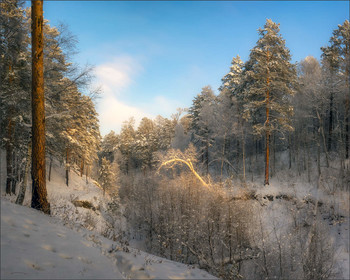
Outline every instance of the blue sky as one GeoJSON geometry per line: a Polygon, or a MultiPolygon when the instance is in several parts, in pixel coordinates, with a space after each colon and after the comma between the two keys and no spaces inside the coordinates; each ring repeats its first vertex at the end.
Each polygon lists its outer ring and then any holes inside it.
{"type": "Polygon", "coordinates": [[[177,107],[189,107],[195,95],[200,92],[203,86],[211,85],[215,91],[220,85],[220,80],[228,71],[233,56],[240,55],[244,62],[258,39],[257,29],[263,26],[267,17],[279,23],[282,35],[292,55],[292,62],[299,61],[309,55],[320,57],[320,46],[326,46],[334,28],[349,18],[349,1],[202,1],[185,2],[181,1],[136,1],[132,2],[116,1],[44,1],[44,16],[54,26],[61,22],[66,23],[73,34],[77,35],[79,54],[74,57],[74,61],[82,65],[87,63],[95,65],[96,83],[104,90],[97,106],[100,117],[101,132],[103,136],[112,129],[118,132],[123,121],[134,115],[137,122],[144,116],[152,118],[159,114],[168,117],[175,112],[177,107]]]}

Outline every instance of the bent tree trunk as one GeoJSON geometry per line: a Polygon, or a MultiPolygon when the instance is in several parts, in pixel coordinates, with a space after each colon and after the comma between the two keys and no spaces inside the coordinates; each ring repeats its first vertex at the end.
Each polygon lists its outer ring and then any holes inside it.
{"type": "Polygon", "coordinates": [[[47,214],[50,214],[50,205],[47,200],[46,179],[45,152],[45,118],[44,95],[43,59],[43,1],[37,0],[33,0],[31,8],[32,26],[32,196],[31,207],[42,211],[47,214]]]}

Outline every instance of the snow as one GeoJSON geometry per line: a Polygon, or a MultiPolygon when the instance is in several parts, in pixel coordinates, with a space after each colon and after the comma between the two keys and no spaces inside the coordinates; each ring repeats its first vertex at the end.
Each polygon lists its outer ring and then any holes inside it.
{"type": "MultiPolygon", "coordinates": [[[[105,224],[105,217],[103,212],[77,207],[72,204],[72,200],[76,199],[89,201],[95,206],[104,206],[109,197],[103,197],[102,191],[90,178],[87,184],[84,176],[82,179],[75,171],[71,169],[69,186],[65,186],[64,169],[58,162],[54,162],[51,182],[47,182],[48,197],[51,204],[52,216],[46,215],[29,207],[30,203],[29,197],[30,187],[27,191],[24,206],[14,205],[15,196],[5,196],[5,181],[4,152],[0,150],[1,164],[0,168],[1,198],[1,279],[115,279],[217,279],[205,271],[195,267],[175,262],[149,254],[116,241],[105,238],[99,234],[105,224]],[[94,221],[93,232],[84,228],[83,217],[87,214],[91,215],[94,221]]],[[[121,221],[119,227],[126,226],[121,221]]]]}
{"type": "MultiPolygon", "coordinates": [[[[214,279],[215,277],[196,267],[178,263],[143,252],[141,243],[131,242],[132,247],[120,240],[114,241],[101,236],[107,218],[105,210],[109,197],[103,197],[103,192],[93,180],[89,178],[88,183],[71,167],[69,187],[65,185],[65,173],[64,166],[54,161],[51,180],[47,185],[49,200],[51,204],[52,216],[47,216],[29,207],[30,188],[28,187],[24,206],[19,206],[13,203],[16,196],[4,196],[5,180],[5,153],[1,152],[0,171],[1,195],[1,279],[19,278],[26,279],[45,279],[49,278],[72,279],[129,279],[214,279]],[[72,205],[74,200],[82,200],[91,202],[95,207],[101,209],[95,211],[72,205]],[[90,227],[84,220],[86,215],[90,216],[93,222],[90,227]]],[[[335,245],[335,266],[340,273],[337,278],[342,279],[350,279],[349,262],[349,192],[340,190],[333,194],[323,182],[318,190],[313,183],[306,183],[304,178],[299,177],[291,178],[290,174],[280,172],[272,178],[268,187],[258,184],[264,180],[258,180],[244,188],[237,187],[231,190],[231,195],[238,196],[244,192],[254,191],[258,200],[252,201],[251,207],[255,209],[253,213],[258,213],[267,232],[271,232],[272,239],[275,225],[278,229],[286,228],[291,222],[291,211],[295,211],[305,199],[309,198],[323,203],[319,210],[329,231],[329,238],[335,245]],[[276,198],[281,195],[287,195],[297,202],[293,207],[293,201],[276,198]],[[329,219],[333,214],[336,218],[329,219]],[[268,198],[273,196],[273,202],[268,198]]],[[[127,230],[127,223],[121,216],[115,225],[121,232],[127,230]]],[[[287,242],[289,237],[284,237],[284,232],[277,230],[281,240],[287,242]]],[[[259,240],[259,231],[256,236],[259,240]]]]}
{"type": "Polygon", "coordinates": [[[123,279],[127,278],[158,279],[213,279],[214,277],[202,270],[154,256],[133,248],[123,247],[119,244],[87,230],[81,229],[77,231],[64,227],[57,218],[51,217],[28,207],[16,205],[1,198],[1,279],[46,279],[50,278],[71,279],[123,279]]]}
{"type": "Polygon", "coordinates": [[[123,278],[111,259],[101,254],[101,249],[90,240],[86,239],[89,235],[76,232],[58,224],[58,220],[43,214],[38,211],[22,206],[18,206],[2,199],[1,204],[1,278],[14,278],[37,279],[60,278],[85,278],[92,279],[103,278],[114,279],[123,278]]]}

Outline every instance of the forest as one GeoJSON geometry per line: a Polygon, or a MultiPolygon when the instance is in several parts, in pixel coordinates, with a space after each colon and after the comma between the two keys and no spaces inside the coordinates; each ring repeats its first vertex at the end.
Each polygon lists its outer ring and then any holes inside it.
{"type": "MultiPolygon", "coordinates": [[[[72,189],[71,175],[80,177],[82,183],[93,183],[102,190],[100,211],[105,220],[99,230],[93,220],[84,225],[105,237],[126,244],[140,243],[146,252],[178,262],[196,266],[221,279],[344,279],[350,267],[339,263],[339,256],[349,256],[349,227],[350,169],[349,151],[350,81],[350,20],[339,23],[321,47],[321,59],[309,56],[293,64],[288,44],[280,32],[280,25],[269,18],[258,30],[258,39],[250,51],[249,57],[245,62],[235,52],[217,91],[209,85],[203,85],[201,92],[194,92],[191,107],[177,109],[170,118],[158,116],[154,119],[144,117],[137,126],[134,118],[125,121],[119,132],[112,131],[102,138],[99,127],[99,117],[95,107],[102,92],[93,86],[94,67],[72,64],[72,58],[77,52],[77,37],[70,32],[67,25],[53,26],[44,18],[43,25],[43,83],[45,110],[45,139],[46,179],[48,186],[53,179],[54,169],[59,170],[67,189],[72,189]]],[[[32,125],[32,54],[31,11],[18,0],[1,0],[0,5],[0,147],[4,154],[0,167],[5,170],[1,183],[5,183],[1,196],[21,206],[35,191],[33,160],[35,156],[32,125]]],[[[73,210],[58,210],[59,201],[49,192],[46,207],[31,206],[63,219],[73,220],[73,210]]],[[[71,207],[91,208],[88,201],[67,201],[71,207]]]]}

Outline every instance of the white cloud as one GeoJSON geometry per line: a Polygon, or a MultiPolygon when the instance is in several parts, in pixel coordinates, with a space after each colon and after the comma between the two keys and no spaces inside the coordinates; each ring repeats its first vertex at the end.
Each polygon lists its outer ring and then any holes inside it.
{"type": "Polygon", "coordinates": [[[123,122],[127,120],[131,117],[135,117],[136,127],[143,117],[153,118],[153,116],[145,112],[139,108],[125,104],[119,101],[115,96],[109,94],[105,96],[100,101],[98,105],[98,109],[100,122],[100,129],[103,136],[107,134],[112,130],[118,133],[119,132],[123,122]]]}
{"type": "Polygon", "coordinates": [[[139,72],[143,70],[142,66],[138,63],[136,59],[128,55],[124,55],[113,58],[110,62],[102,64],[96,67],[95,71],[96,77],[103,90],[110,94],[119,95],[123,89],[127,88],[131,84],[133,83],[132,77],[136,76],[139,72]]]}
{"type": "Polygon", "coordinates": [[[102,89],[102,94],[97,106],[97,110],[99,114],[100,126],[101,134],[104,135],[113,130],[118,133],[119,132],[123,122],[127,120],[131,117],[134,117],[137,125],[143,117],[147,117],[152,118],[152,115],[137,107],[128,105],[120,101],[120,97],[125,90],[134,82],[132,78],[137,76],[143,69],[136,59],[130,56],[125,55],[116,57],[110,60],[110,62],[102,64],[96,67],[95,72],[98,86],[102,89]]]}
{"type": "Polygon", "coordinates": [[[127,55],[115,57],[108,62],[97,66],[95,69],[97,84],[102,90],[102,94],[97,106],[97,112],[99,113],[100,129],[102,136],[106,135],[112,130],[119,134],[123,122],[128,120],[129,118],[134,117],[136,128],[143,117],[147,117],[152,119],[159,114],[165,117],[169,117],[174,113],[178,107],[182,107],[182,104],[177,100],[168,99],[165,95],[158,95],[151,99],[146,103],[138,105],[138,106],[127,104],[121,101],[121,96],[126,93],[127,88],[134,83],[134,80],[143,69],[137,59],[127,55]]]}

